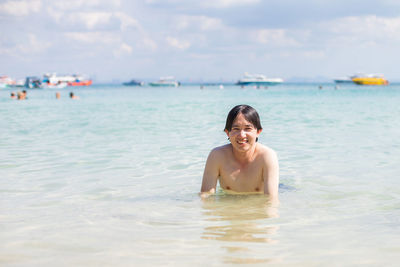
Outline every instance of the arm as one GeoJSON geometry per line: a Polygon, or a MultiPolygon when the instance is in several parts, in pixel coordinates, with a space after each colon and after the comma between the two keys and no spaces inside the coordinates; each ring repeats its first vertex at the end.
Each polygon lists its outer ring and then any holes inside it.
{"type": "Polygon", "coordinates": [[[278,159],[276,153],[272,150],[268,150],[268,153],[266,153],[265,158],[265,162],[263,171],[264,189],[264,194],[269,195],[271,202],[275,203],[279,202],[278,198],[279,178],[279,166],[278,159]]]}
{"type": "Polygon", "coordinates": [[[218,155],[217,156],[218,151],[214,149],[210,153],[207,159],[206,165],[204,171],[201,189],[201,193],[215,193],[218,178],[219,174],[219,170],[218,155]]]}

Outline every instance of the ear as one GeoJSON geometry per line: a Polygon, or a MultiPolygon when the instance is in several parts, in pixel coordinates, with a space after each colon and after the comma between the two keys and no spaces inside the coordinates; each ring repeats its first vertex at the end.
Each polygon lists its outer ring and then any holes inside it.
{"type": "Polygon", "coordinates": [[[226,128],[224,131],[227,135],[229,138],[229,132],[226,128]]]}
{"type": "Polygon", "coordinates": [[[257,131],[257,135],[260,135],[262,131],[262,129],[258,129],[257,131]]]}

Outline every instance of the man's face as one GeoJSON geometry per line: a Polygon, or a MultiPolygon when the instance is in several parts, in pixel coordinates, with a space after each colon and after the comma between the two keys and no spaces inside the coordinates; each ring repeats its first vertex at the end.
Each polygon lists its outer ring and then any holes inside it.
{"type": "Polygon", "coordinates": [[[250,149],[255,143],[256,139],[259,135],[261,133],[262,129],[257,130],[253,124],[245,119],[244,115],[240,113],[235,119],[232,125],[231,131],[224,130],[230,139],[231,143],[233,147],[241,151],[246,151],[250,149]]]}

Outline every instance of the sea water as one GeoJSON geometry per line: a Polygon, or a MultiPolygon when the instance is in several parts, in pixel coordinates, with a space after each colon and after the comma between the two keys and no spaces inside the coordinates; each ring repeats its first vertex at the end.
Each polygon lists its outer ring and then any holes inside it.
{"type": "Polygon", "coordinates": [[[226,86],[222,89],[217,86],[182,86],[177,88],[127,87],[112,85],[59,89],[62,98],[56,99],[54,89],[28,90],[28,99],[23,101],[9,99],[10,89],[1,89],[0,97],[0,266],[230,266],[238,264],[280,266],[396,266],[400,259],[400,85],[369,87],[326,84],[320,89],[317,84],[284,84],[267,88],[226,86]],[[280,207],[269,207],[263,195],[236,196],[220,192],[203,201],[198,197],[205,161],[211,148],[228,143],[223,129],[227,113],[236,104],[249,104],[259,111],[263,128],[259,141],[278,152],[280,167],[280,207]],[[72,101],[68,95],[71,90],[81,99],[72,101]]]}

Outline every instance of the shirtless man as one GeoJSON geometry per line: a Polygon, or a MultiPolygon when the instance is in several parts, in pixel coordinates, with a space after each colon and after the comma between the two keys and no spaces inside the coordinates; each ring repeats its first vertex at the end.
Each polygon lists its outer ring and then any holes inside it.
{"type": "Polygon", "coordinates": [[[218,179],[221,186],[225,191],[240,193],[263,193],[269,196],[270,201],[277,203],[278,199],[279,173],[279,166],[276,153],[271,149],[257,142],[262,129],[258,113],[255,109],[247,105],[237,105],[229,113],[226,122],[225,131],[231,144],[229,144],[214,148],[209,154],[204,171],[201,190],[201,196],[206,197],[215,192],[218,179]]]}
{"type": "Polygon", "coordinates": [[[75,93],[71,92],[70,93],[70,97],[71,99],[75,99],[75,100],[79,99],[79,97],[73,94],[75,93]]]}

